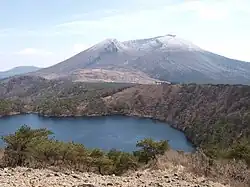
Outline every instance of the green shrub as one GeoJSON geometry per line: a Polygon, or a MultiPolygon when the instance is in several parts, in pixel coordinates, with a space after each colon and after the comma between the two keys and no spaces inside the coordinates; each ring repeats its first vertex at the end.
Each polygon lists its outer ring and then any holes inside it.
{"type": "Polygon", "coordinates": [[[30,150],[43,141],[47,140],[48,136],[52,134],[52,132],[45,129],[32,129],[25,125],[21,127],[13,134],[12,134],[2,137],[2,139],[5,143],[6,145],[4,159],[7,165],[10,166],[23,166],[27,160],[31,157],[30,150]]]}
{"type": "Polygon", "coordinates": [[[146,139],[137,143],[138,151],[133,154],[115,150],[113,149],[108,152],[107,153],[99,149],[86,149],[83,145],[72,142],[67,143],[55,140],[48,136],[53,133],[45,129],[32,129],[27,126],[23,126],[15,132],[16,133],[1,137],[6,144],[4,155],[4,160],[5,166],[10,167],[22,166],[29,167],[36,167],[36,168],[52,166],[67,168],[83,171],[97,172],[101,174],[113,174],[120,175],[129,170],[136,170],[139,166],[138,162],[147,163],[152,159],[156,159],[157,155],[163,155],[169,146],[167,141],[162,141],[156,142],[151,139],[146,139]]]}
{"type": "Polygon", "coordinates": [[[227,155],[229,158],[233,158],[239,160],[245,160],[248,166],[250,166],[250,144],[248,143],[241,143],[239,144],[233,145],[231,149],[229,150],[227,155]]]}
{"type": "Polygon", "coordinates": [[[138,168],[138,162],[137,158],[133,155],[132,154],[119,151],[113,149],[109,151],[107,155],[110,160],[112,160],[113,164],[113,169],[115,174],[119,175],[123,173],[128,170],[134,170],[138,168]]]}
{"type": "Polygon", "coordinates": [[[139,158],[139,162],[143,162],[147,164],[151,160],[155,160],[157,159],[157,155],[162,155],[170,148],[168,142],[169,141],[154,141],[150,138],[149,138],[142,140],[138,142],[136,146],[140,149],[139,150],[134,152],[134,155],[139,158]]]}

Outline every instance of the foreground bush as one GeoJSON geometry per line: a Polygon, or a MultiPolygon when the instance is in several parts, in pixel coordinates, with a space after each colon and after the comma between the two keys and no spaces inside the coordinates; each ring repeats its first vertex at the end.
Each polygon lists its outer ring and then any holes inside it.
{"type": "Polygon", "coordinates": [[[157,155],[163,155],[169,148],[169,146],[168,141],[162,141],[156,142],[149,138],[147,138],[137,143],[136,147],[140,148],[139,150],[134,152],[134,154],[137,158],[138,156],[139,161],[148,164],[149,161],[151,160],[155,160],[157,159],[157,155]]]}
{"type": "Polygon", "coordinates": [[[59,169],[67,169],[80,171],[95,172],[103,175],[112,174],[120,175],[130,170],[135,170],[153,160],[156,161],[156,167],[165,168],[172,164],[181,165],[185,166],[187,172],[191,172],[199,175],[203,175],[219,181],[224,181],[236,186],[250,186],[250,171],[245,162],[245,160],[249,159],[249,145],[247,142],[244,144],[235,144],[226,155],[229,158],[237,158],[237,160],[216,160],[209,157],[201,150],[194,153],[186,153],[179,151],[174,151],[170,149],[167,141],[161,141],[157,142],[150,139],[145,139],[137,143],[138,150],[131,154],[116,150],[110,150],[109,152],[105,152],[99,149],[86,149],[83,145],[72,142],[67,143],[55,140],[49,136],[53,133],[45,129],[32,129],[27,126],[23,126],[16,132],[2,138],[6,145],[3,158],[3,167],[13,167],[20,166],[37,168],[41,168],[53,166],[59,169]],[[160,157],[159,155],[164,155],[160,157]]]}
{"type": "Polygon", "coordinates": [[[246,143],[242,143],[234,145],[232,147],[228,152],[228,156],[229,158],[233,158],[239,160],[245,160],[248,166],[250,167],[250,145],[247,141],[246,143]]]}
{"type": "Polygon", "coordinates": [[[129,170],[135,170],[141,165],[138,163],[147,163],[152,160],[156,159],[156,155],[163,154],[167,150],[169,146],[167,141],[154,142],[152,139],[145,139],[137,143],[138,151],[134,154],[126,153],[121,151],[111,150],[107,153],[99,149],[86,149],[83,145],[72,142],[67,143],[55,140],[48,135],[54,134],[46,129],[32,129],[27,126],[23,126],[13,134],[2,137],[2,138],[6,145],[5,151],[4,152],[3,163],[5,167],[14,167],[19,166],[39,168],[53,166],[61,168],[68,168],[80,171],[87,171],[96,172],[102,174],[113,174],[120,175],[129,170]]]}
{"type": "Polygon", "coordinates": [[[2,138],[3,140],[7,145],[5,149],[5,154],[4,158],[7,165],[12,167],[19,166],[23,165],[31,155],[30,156],[31,151],[30,149],[34,147],[40,143],[48,139],[48,136],[52,134],[53,133],[45,129],[40,129],[34,130],[27,126],[22,126],[15,134],[11,134],[2,138]]]}
{"type": "Polygon", "coordinates": [[[114,173],[119,175],[120,174],[124,173],[126,171],[131,169],[134,170],[139,167],[138,162],[138,158],[131,154],[115,150],[110,150],[107,155],[110,160],[112,160],[113,164],[113,165],[115,169],[114,173]]]}

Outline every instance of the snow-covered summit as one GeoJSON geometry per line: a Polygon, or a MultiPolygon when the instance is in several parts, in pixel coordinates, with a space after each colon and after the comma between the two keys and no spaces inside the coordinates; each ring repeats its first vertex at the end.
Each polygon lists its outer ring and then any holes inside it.
{"type": "Polygon", "coordinates": [[[40,71],[37,74],[41,76],[53,76],[56,74],[59,76],[81,69],[105,69],[117,71],[125,70],[128,71],[140,71],[153,78],[168,81],[178,82],[213,83],[219,84],[217,83],[249,84],[250,80],[250,63],[247,63],[231,59],[201,49],[192,43],[179,37],[179,36],[169,34],[167,35],[159,36],[150,38],[133,40],[122,42],[112,38],[107,39],[80,53],[58,64],[40,71]]]}
{"type": "Polygon", "coordinates": [[[101,50],[107,52],[128,52],[128,51],[132,52],[141,51],[163,50],[173,51],[171,50],[179,51],[177,50],[194,51],[200,51],[201,49],[197,46],[195,45],[191,42],[171,34],[166,34],[168,35],[154,37],[152,38],[142,39],[132,40],[121,42],[114,38],[109,38],[104,40],[90,48],[90,50],[101,50]]]}
{"type": "Polygon", "coordinates": [[[96,50],[100,49],[111,52],[116,52],[120,51],[127,50],[127,46],[125,46],[121,41],[120,43],[117,39],[113,38],[109,38],[107,39],[106,39],[97,44],[90,48],[92,50],[96,50]]]}
{"type": "Polygon", "coordinates": [[[185,50],[190,51],[194,50],[194,51],[198,50],[202,50],[197,46],[193,44],[193,43],[171,34],[167,34],[167,35],[144,39],[132,40],[123,42],[123,44],[135,50],[157,50],[155,49],[164,50],[185,50]]]}
{"type": "Polygon", "coordinates": [[[168,35],[156,37],[155,40],[162,43],[164,47],[171,48],[176,50],[177,49],[186,50],[184,49],[189,50],[202,50],[197,46],[195,45],[191,42],[183,39],[175,35],[172,35],[168,34],[168,35]]]}

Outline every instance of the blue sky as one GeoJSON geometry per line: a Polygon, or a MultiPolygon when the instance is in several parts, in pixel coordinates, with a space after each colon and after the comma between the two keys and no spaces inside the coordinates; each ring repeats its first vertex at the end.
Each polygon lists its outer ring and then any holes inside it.
{"type": "Polygon", "coordinates": [[[90,1],[80,0],[44,0],[40,1],[28,0],[0,0],[0,71],[8,69],[15,66],[26,65],[33,65],[43,67],[49,66],[57,63],[69,57],[106,38],[116,38],[121,41],[131,39],[152,37],[172,33],[191,41],[197,45],[207,50],[229,57],[250,62],[250,0],[149,0],[94,0],[90,1]]]}

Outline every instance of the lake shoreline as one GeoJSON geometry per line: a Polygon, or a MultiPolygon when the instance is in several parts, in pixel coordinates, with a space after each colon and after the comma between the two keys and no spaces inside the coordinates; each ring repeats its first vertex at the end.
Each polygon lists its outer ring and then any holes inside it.
{"type": "Polygon", "coordinates": [[[32,128],[45,128],[53,132],[57,140],[66,142],[73,141],[85,145],[89,148],[100,148],[104,150],[109,150],[113,148],[128,152],[134,151],[136,147],[135,146],[137,141],[147,138],[151,138],[154,140],[169,140],[171,146],[174,150],[178,150],[186,152],[194,152],[196,148],[183,132],[173,128],[168,124],[157,120],[157,122],[150,118],[144,118],[136,116],[132,116],[116,114],[114,115],[109,114],[100,116],[94,115],[96,116],[71,116],[65,117],[51,116],[45,116],[30,112],[22,115],[16,115],[12,117],[4,119],[0,119],[0,123],[4,125],[0,130],[6,135],[14,132],[23,125],[27,124],[32,128]]]}
{"type": "Polygon", "coordinates": [[[52,115],[42,114],[43,113],[28,111],[30,112],[13,112],[9,114],[5,115],[0,115],[0,119],[5,117],[9,117],[13,116],[22,115],[34,114],[40,116],[38,117],[53,118],[77,118],[94,117],[98,117],[121,116],[134,117],[142,119],[146,119],[155,120],[159,122],[162,122],[179,131],[183,133],[187,139],[193,146],[195,149],[199,148],[199,146],[195,144],[191,137],[187,136],[187,135],[183,129],[177,127],[179,126],[169,121],[167,121],[162,118],[158,118],[151,115],[142,115],[138,113],[128,113],[114,112],[110,113],[94,114],[77,115],[71,114],[52,115]]]}

